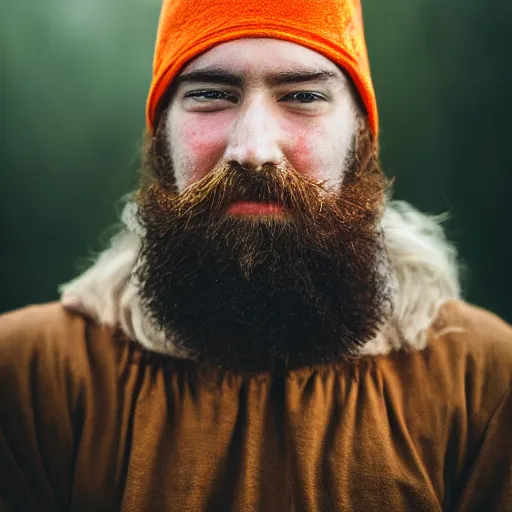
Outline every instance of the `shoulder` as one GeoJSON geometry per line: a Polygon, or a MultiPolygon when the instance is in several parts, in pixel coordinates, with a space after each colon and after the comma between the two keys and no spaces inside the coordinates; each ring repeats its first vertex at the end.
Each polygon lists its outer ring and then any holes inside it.
{"type": "Polygon", "coordinates": [[[85,381],[89,380],[95,361],[111,362],[111,367],[118,360],[124,345],[117,339],[116,334],[111,328],[99,326],[81,315],[65,311],[59,303],[48,304],[29,306],[0,316],[0,385],[17,385],[35,378],[39,382],[46,382],[52,386],[72,387],[78,392],[77,388],[85,381]]]}
{"type": "Polygon", "coordinates": [[[434,338],[443,338],[446,342],[450,342],[471,356],[489,359],[501,360],[506,365],[512,365],[512,326],[493,313],[481,308],[459,300],[450,300],[440,310],[438,317],[434,323],[431,330],[434,338]]]}
{"type": "Polygon", "coordinates": [[[2,356],[0,364],[2,368],[12,365],[19,366],[23,363],[29,363],[37,358],[50,358],[63,360],[77,354],[76,348],[83,343],[85,339],[86,321],[80,316],[66,313],[57,302],[48,304],[31,306],[4,314],[0,316],[0,349],[2,356]]]}
{"type": "Polygon", "coordinates": [[[436,361],[442,362],[447,373],[457,373],[465,390],[467,400],[472,402],[475,410],[491,412],[501,401],[504,397],[509,395],[512,384],[512,327],[496,315],[486,310],[459,300],[448,301],[441,309],[438,316],[430,331],[430,340],[426,350],[428,355],[434,355],[436,361]]]}
{"type": "Polygon", "coordinates": [[[64,343],[65,338],[68,342],[71,336],[82,337],[85,326],[85,320],[82,316],[68,313],[57,303],[50,303],[41,305],[34,305],[0,315],[0,342],[3,352],[7,351],[25,349],[41,349],[48,345],[56,345],[61,343],[66,350],[70,343],[64,343]]]}
{"type": "Polygon", "coordinates": [[[87,320],[80,315],[68,313],[57,303],[50,303],[30,306],[0,315],[0,349],[3,355],[2,359],[3,365],[13,357],[18,358],[37,354],[40,357],[46,354],[61,358],[65,358],[78,355],[77,349],[86,342],[87,334],[87,320]]]}

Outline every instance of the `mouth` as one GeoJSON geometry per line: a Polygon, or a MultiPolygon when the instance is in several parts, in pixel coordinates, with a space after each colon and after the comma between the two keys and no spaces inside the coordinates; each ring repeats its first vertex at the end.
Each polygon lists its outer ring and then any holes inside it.
{"type": "Polygon", "coordinates": [[[230,205],[227,210],[227,213],[234,215],[256,216],[261,215],[281,215],[286,213],[286,208],[275,203],[266,203],[250,201],[246,201],[244,202],[236,202],[230,205]]]}

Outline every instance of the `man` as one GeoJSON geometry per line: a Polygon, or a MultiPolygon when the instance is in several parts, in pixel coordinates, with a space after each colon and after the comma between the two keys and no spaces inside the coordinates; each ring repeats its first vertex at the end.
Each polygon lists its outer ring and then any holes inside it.
{"type": "Polygon", "coordinates": [[[353,0],[244,1],[167,0],[163,5],[148,104],[148,129],[140,187],[124,209],[124,227],[86,273],[64,287],[61,304],[36,306],[5,315],[0,321],[0,502],[2,510],[251,511],[419,510],[512,511],[512,396],[512,329],[496,316],[460,301],[454,251],[435,222],[406,205],[388,202],[389,184],[379,167],[377,110],[367,62],[359,3],[353,0]]]}

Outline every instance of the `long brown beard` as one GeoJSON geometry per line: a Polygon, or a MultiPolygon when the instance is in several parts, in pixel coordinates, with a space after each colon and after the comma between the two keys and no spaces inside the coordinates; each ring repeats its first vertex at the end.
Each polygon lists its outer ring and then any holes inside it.
{"type": "MultiPolygon", "coordinates": [[[[388,184],[379,167],[376,149],[366,128],[358,134],[351,167],[346,173],[340,190],[336,193],[326,190],[323,185],[301,175],[289,166],[268,165],[256,172],[232,163],[220,165],[182,193],[177,193],[172,183],[172,167],[167,158],[150,159],[149,169],[138,193],[139,221],[145,230],[137,273],[143,305],[158,325],[183,348],[199,359],[230,368],[269,369],[279,357],[290,366],[319,363],[350,357],[360,345],[374,336],[389,310],[390,303],[382,237],[377,228],[388,184]],[[285,213],[276,217],[243,217],[227,214],[228,206],[238,201],[256,201],[280,205],[285,213]],[[148,173],[157,179],[147,179],[148,173]]],[[[150,156],[160,142],[157,137],[150,146],[150,156]]]]}

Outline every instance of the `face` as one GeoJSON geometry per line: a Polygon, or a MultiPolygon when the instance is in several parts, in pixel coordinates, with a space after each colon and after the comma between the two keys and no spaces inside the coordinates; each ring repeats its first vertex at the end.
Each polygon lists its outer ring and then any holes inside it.
{"type": "Polygon", "coordinates": [[[309,49],[290,42],[268,39],[241,39],[221,44],[199,56],[184,69],[175,82],[176,89],[166,116],[166,137],[170,148],[177,188],[181,191],[203,177],[212,169],[223,162],[235,162],[247,168],[257,169],[265,164],[281,165],[286,162],[302,175],[324,183],[327,188],[334,188],[340,185],[353,142],[359,111],[348,81],[342,71],[327,58],[309,49]]]}
{"type": "Polygon", "coordinates": [[[232,368],[272,368],[276,359],[284,359],[289,366],[340,360],[373,335],[390,308],[386,276],[380,271],[384,251],[378,226],[387,182],[380,170],[377,147],[364,118],[358,111],[343,73],[327,59],[302,47],[281,41],[245,40],[220,45],[193,61],[177,79],[168,111],[161,119],[155,136],[148,139],[138,199],[139,221],[144,231],[138,265],[139,293],[147,312],[178,346],[205,361],[232,368]]]}

